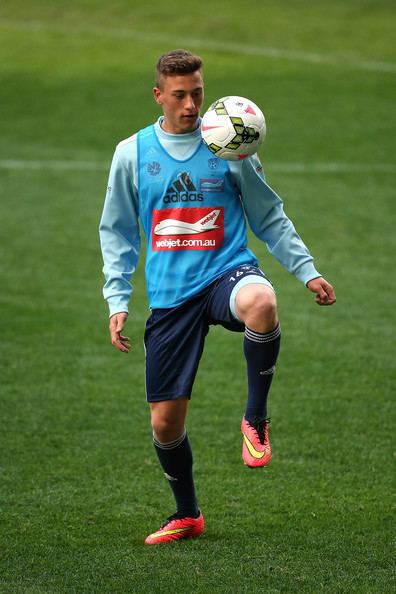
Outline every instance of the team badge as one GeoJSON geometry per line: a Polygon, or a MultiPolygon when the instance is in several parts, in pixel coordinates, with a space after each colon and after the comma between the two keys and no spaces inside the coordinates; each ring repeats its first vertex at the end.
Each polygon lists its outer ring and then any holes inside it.
{"type": "Polygon", "coordinates": [[[218,164],[218,160],[216,158],[212,158],[208,160],[208,164],[209,168],[213,170],[217,169],[218,164]]]}
{"type": "Polygon", "coordinates": [[[147,169],[148,173],[152,176],[155,176],[159,174],[161,170],[161,167],[159,162],[153,161],[154,162],[149,163],[147,167],[147,169]]]}

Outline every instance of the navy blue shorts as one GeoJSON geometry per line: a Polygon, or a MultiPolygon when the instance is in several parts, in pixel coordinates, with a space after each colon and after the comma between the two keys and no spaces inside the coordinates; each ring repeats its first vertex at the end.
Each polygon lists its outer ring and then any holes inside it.
{"type": "Polygon", "coordinates": [[[204,346],[204,341],[210,326],[219,324],[231,331],[243,332],[245,328],[244,323],[235,318],[230,308],[230,298],[236,285],[255,282],[254,276],[260,277],[260,282],[272,287],[271,283],[259,269],[253,266],[241,266],[228,271],[195,296],[178,307],[166,309],[154,309],[147,321],[144,340],[146,352],[146,392],[148,402],[152,402],[175,399],[184,396],[190,398],[194,381],[204,346]]]}

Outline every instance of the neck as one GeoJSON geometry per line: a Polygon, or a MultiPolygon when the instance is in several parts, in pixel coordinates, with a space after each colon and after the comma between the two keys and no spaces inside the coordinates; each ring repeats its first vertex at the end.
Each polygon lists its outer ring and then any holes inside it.
{"type": "Polygon", "coordinates": [[[165,133],[172,134],[182,135],[183,134],[190,134],[195,132],[199,127],[199,121],[194,129],[190,130],[184,130],[176,131],[173,129],[169,129],[167,125],[166,117],[162,117],[164,118],[159,122],[161,128],[165,133]]]}

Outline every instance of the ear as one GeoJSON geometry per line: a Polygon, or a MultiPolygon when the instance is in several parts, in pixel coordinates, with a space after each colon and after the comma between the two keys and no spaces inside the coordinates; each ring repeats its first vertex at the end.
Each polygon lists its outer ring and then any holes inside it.
{"type": "Polygon", "coordinates": [[[158,87],[154,87],[153,90],[153,92],[154,98],[157,104],[162,105],[162,100],[161,91],[158,87]]]}

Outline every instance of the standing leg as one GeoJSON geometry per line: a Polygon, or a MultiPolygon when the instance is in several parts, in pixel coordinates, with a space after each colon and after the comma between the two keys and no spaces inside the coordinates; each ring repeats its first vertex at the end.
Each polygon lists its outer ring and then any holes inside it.
{"type": "Polygon", "coordinates": [[[188,403],[188,398],[183,397],[175,400],[150,403],[154,446],[161,465],[175,497],[177,511],[161,527],[158,531],[148,536],[145,540],[146,544],[154,545],[169,542],[183,538],[192,538],[202,533],[204,529],[204,520],[197,505],[192,470],[193,463],[192,452],[185,428],[185,421],[188,403]]]}
{"type": "Polygon", "coordinates": [[[169,483],[176,501],[176,511],[179,516],[197,517],[199,513],[195,493],[192,469],[193,463],[192,453],[185,427],[185,422],[188,404],[188,398],[180,398],[170,401],[163,401],[150,404],[154,446],[159,460],[165,475],[169,483]]]}

